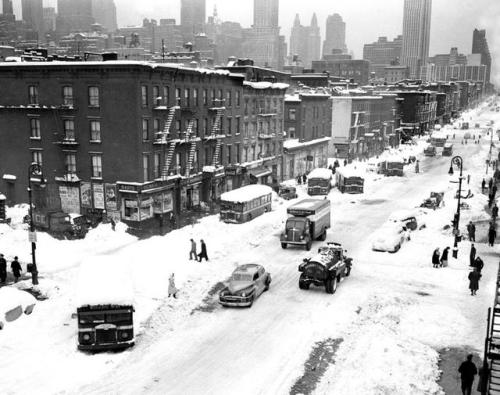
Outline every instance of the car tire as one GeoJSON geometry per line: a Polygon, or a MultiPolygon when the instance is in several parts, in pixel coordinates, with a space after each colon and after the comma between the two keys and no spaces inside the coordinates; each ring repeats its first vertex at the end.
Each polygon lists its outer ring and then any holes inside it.
{"type": "Polygon", "coordinates": [[[281,243],[281,245],[282,249],[286,249],[287,248],[287,244],[285,243],[281,243]]]}
{"type": "Polygon", "coordinates": [[[299,280],[299,289],[306,290],[310,289],[309,288],[309,284],[305,282],[299,280]]]}
{"type": "Polygon", "coordinates": [[[319,239],[321,241],[325,241],[327,236],[327,232],[326,228],[325,228],[319,239]]]}
{"type": "Polygon", "coordinates": [[[349,266],[350,267],[346,267],[345,272],[345,277],[349,277],[351,272],[351,267],[349,266]]]}
{"type": "Polygon", "coordinates": [[[312,243],[313,242],[309,241],[305,244],[307,245],[305,246],[307,251],[310,251],[311,249],[312,243]]]}
{"type": "Polygon", "coordinates": [[[264,288],[264,292],[268,291],[270,287],[270,281],[269,276],[266,280],[265,286],[264,288]]]}
{"type": "Polygon", "coordinates": [[[396,245],[394,251],[393,249],[392,253],[395,253],[399,251],[401,247],[401,244],[400,243],[396,245]]]}
{"type": "Polygon", "coordinates": [[[338,284],[338,278],[336,275],[333,279],[332,277],[331,284],[332,284],[331,286],[331,290],[332,290],[331,294],[334,294],[336,292],[338,284]]]}

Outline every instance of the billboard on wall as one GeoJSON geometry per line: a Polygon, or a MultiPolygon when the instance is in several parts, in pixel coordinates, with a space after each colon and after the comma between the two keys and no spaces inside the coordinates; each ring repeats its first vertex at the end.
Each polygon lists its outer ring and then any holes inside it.
{"type": "Polygon", "coordinates": [[[93,190],[94,208],[99,209],[105,209],[104,198],[104,185],[102,184],[93,184],[93,190]]]}
{"type": "Polygon", "coordinates": [[[59,188],[59,193],[61,201],[61,208],[63,212],[68,213],[73,213],[80,214],[80,193],[78,187],[68,186],[64,186],[60,185],[59,188]]]}
{"type": "Polygon", "coordinates": [[[80,186],[81,204],[82,207],[87,208],[92,208],[92,196],[91,183],[87,182],[82,182],[80,186]]]}
{"type": "Polygon", "coordinates": [[[109,211],[116,211],[118,207],[117,200],[116,184],[105,184],[105,196],[106,210],[109,211]]]}

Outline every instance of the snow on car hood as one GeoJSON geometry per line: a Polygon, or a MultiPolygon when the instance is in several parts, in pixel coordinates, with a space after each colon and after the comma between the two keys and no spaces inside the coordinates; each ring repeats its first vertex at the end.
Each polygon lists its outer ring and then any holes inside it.
{"type": "Polygon", "coordinates": [[[245,289],[253,286],[253,282],[249,281],[237,281],[229,283],[228,288],[229,292],[232,294],[236,293],[245,289]]]}

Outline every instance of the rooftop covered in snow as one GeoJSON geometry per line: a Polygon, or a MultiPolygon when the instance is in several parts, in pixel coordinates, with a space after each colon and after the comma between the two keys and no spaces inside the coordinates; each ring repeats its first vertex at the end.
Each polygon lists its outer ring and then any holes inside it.
{"type": "Polygon", "coordinates": [[[221,194],[221,201],[229,202],[240,203],[246,202],[268,194],[272,194],[272,188],[268,186],[259,184],[252,184],[254,185],[249,185],[221,194]]]}

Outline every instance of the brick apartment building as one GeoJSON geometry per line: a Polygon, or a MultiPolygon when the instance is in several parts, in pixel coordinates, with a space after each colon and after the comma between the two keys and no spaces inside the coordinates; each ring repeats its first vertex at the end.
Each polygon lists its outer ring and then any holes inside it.
{"type": "MultiPolygon", "coordinates": [[[[39,221],[43,221],[47,212],[60,211],[83,214],[98,219],[107,216],[122,220],[136,228],[165,229],[170,220],[200,207],[201,202],[213,203],[223,191],[233,188],[232,181],[227,183],[225,169],[241,163],[245,143],[242,131],[244,123],[244,102],[260,100],[266,91],[272,99],[271,104],[282,108],[286,84],[253,87],[245,83],[243,75],[221,70],[196,69],[131,61],[112,61],[108,62],[73,62],[5,63],[0,65],[0,136],[3,142],[0,146],[0,191],[6,195],[9,204],[27,202],[28,169],[31,162],[41,163],[47,188],[34,188],[34,200],[39,221]]],[[[271,120],[269,128],[276,132],[266,134],[266,144],[255,154],[262,163],[275,151],[275,158],[268,161],[273,179],[281,178],[281,124],[277,116],[263,118],[271,120]]],[[[268,182],[272,180],[255,178],[252,182],[268,182]]]]}

